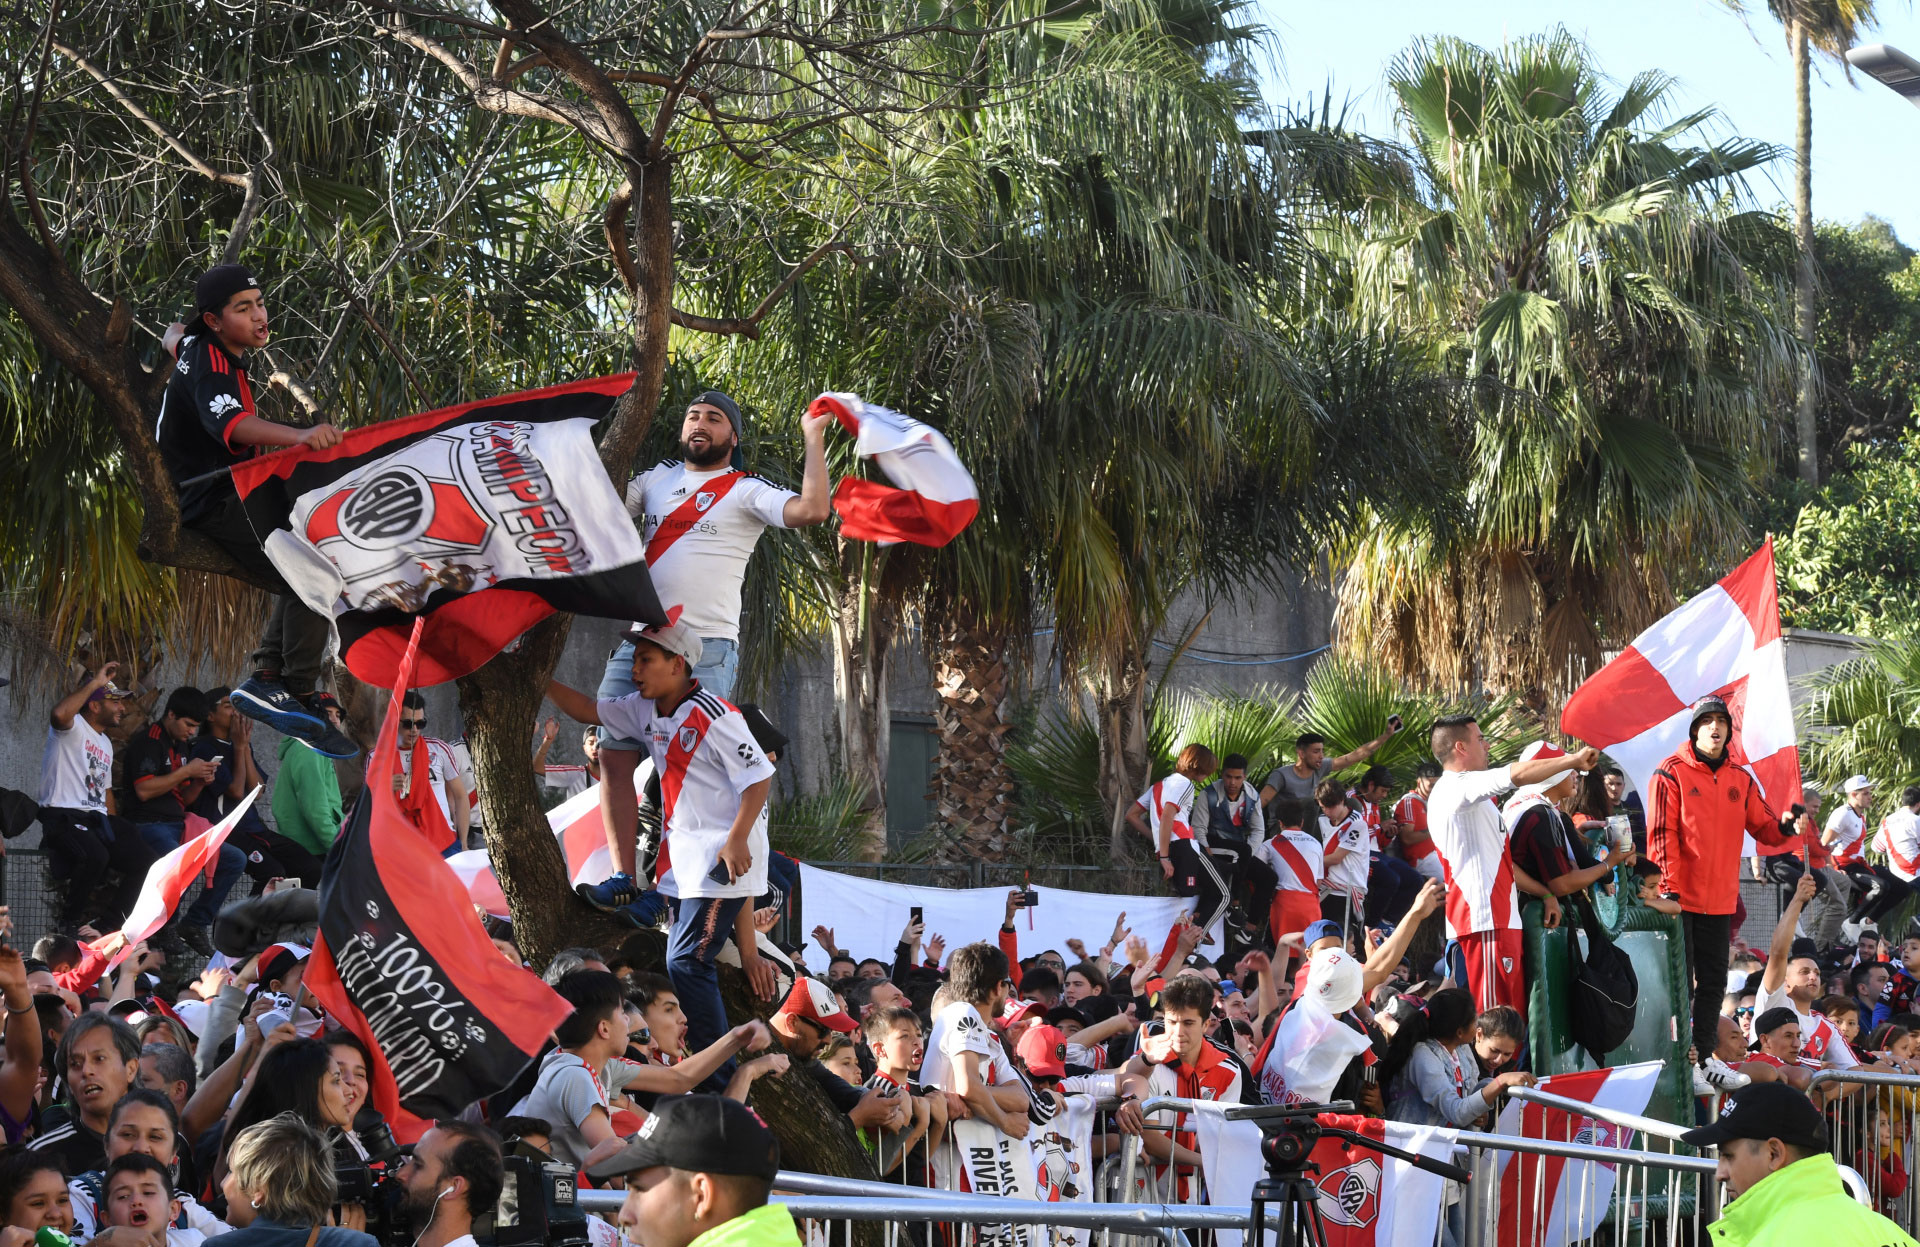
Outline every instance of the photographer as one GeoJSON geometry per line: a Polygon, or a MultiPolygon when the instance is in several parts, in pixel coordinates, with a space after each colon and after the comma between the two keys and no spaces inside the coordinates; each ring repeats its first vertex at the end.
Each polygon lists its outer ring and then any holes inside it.
{"type": "Polygon", "coordinates": [[[491,1214],[500,1196],[504,1180],[504,1164],[499,1139],[484,1127],[457,1120],[439,1120],[419,1140],[398,1168],[407,1210],[416,1238],[412,1247],[476,1247],[471,1229],[476,1213],[491,1214]]]}
{"type": "Polygon", "coordinates": [[[337,1191],[333,1158],[323,1134],[291,1112],[249,1125],[237,1133],[227,1157],[228,1170],[221,1186],[233,1232],[222,1237],[222,1247],[378,1247],[377,1240],[365,1233],[329,1224],[337,1191]]]}

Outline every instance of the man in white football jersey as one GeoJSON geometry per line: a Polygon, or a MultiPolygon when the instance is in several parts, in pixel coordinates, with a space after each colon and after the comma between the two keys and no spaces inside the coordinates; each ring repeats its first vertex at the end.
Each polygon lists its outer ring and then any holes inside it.
{"type": "MultiPolygon", "coordinates": [[[[692,401],[685,414],[679,440],[684,458],[663,461],[633,479],[626,490],[627,512],[643,521],[647,565],[658,600],[674,619],[701,640],[701,661],[692,674],[702,690],[724,699],[731,695],[736,669],[741,590],[748,559],[765,527],[799,528],[824,522],[832,513],[823,445],[829,414],[801,417],[805,456],[801,493],[795,494],[743,471],[743,423],[738,407],[728,395],[710,389],[692,401]]],[[[635,882],[638,800],[632,777],[642,751],[640,742],[608,732],[601,738],[602,764],[601,807],[615,872],[603,883],[580,886],[581,895],[599,908],[615,912],[635,902],[641,890],[635,882]]],[[[635,693],[633,642],[624,640],[610,655],[596,696],[613,700],[635,693]]]]}

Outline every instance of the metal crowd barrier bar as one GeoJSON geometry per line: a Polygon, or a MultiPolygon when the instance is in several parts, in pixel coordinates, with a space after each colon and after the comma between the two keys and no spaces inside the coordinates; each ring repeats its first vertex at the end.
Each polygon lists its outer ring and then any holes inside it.
{"type": "Polygon", "coordinates": [[[1499,1241],[1500,1227],[1530,1223],[1534,1242],[1552,1236],[1560,1241],[1580,1242],[1597,1237],[1610,1222],[1617,1241],[1636,1228],[1642,1247],[1701,1242],[1715,1191],[1713,1159],[1670,1152],[1638,1150],[1465,1131],[1458,1133],[1459,1146],[1469,1150],[1468,1165],[1475,1177],[1450,1203],[1448,1219],[1459,1247],[1486,1247],[1499,1241]],[[1556,1158],[1584,1164],[1555,1167],[1529,1157],[1556,1158]],[[1549,1235],[1549,1227],[1556,1219],[1566,1227],[1561,1234],[1549,1235]],[[1502,1173],[1501,1152],[1517,1154],[1502,1173]],[[1556,1174],[1552,1191],[1546,1183],[1549,1171],[1556,1174]]]}
{"type": "Polygon", "coordinates": [[[1920,1153],[1916,1149],[1916,1133],[1920,1131],[1920,1076],[1871,1071],[1822,1069],[1813,1074],[1808,1093],[1824,1099],[1830,1134],[1830,1147],[1837,1164],[1858,1174],[1859,1186],[1854,1195],[1863,1203],[1904,1226],[1920,1225],[1920,1192],[1912,1178],[1920,1153]]]}
{"type": "Polygon", "coordinates": [[[1561,1109],[1575,1115],[1595,1119],[1638,1131],[1644,1134],[1677,1142],[1688,1128],[1652,1118],[1597,1106],[1584,1101],[1561,1096],[1535,1088],[1517,1086],[1508,1089],[1505,1094],[1510,1099],[1561,1109]]]}

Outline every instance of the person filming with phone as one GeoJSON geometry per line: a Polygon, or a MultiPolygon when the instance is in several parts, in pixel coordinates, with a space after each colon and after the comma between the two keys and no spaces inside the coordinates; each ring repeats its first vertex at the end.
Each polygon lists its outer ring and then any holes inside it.
{"type": "MultiPolygon", "coordinates": [[[[555,706],[579,722],[606,726],[619,736],[646,743],[669,799],[664,810],[660,861],[670,863],[657,879],[657,895],[672,919],[666,966],[686,1016],[690,1046],[700,1051],[729,1031],[714,963],[726,939],[746,918],[744,938],[736,938],[743,970],[762,998],[772,998],[773,975],[757,951],[747,903],[767,890],[768,839],[766,809],[774,767],[756,743],[745,718],[732,704],[702,688],[691,672],[701,663],[702,640],[690,627],[677,623],[665,627],[634,630],[633,676],[639,691],[619,698],[597,699],[553,681],[546,692],[555,706]]],[[[732,1072],[731,1060],[713,1075],[716,1090],[723,1090],[732,1072]]]]}

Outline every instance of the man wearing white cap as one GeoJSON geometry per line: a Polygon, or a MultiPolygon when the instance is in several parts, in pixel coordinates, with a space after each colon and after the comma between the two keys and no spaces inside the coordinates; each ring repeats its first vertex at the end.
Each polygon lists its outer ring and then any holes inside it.
{"type": "MultiPolygon", "coordinates": [[[[1857,944],[1862,931],[1870,927],[1877,931],[1877,922],[1907,900],[1912,890],[1888,868],[1868,861],[1865,817],[1873,802],[1873,782],[1865,775],[1853,775],[1844,784],[1845,801],[1828,820],[1822,840],[1831,853],[1833,869],[1843,873],[1854,889],[1855,902],[1842,931],[1849,942],[1857,944]]],[[[1831,945],[1830,940],[1821,944],[1823,949],[1831,945]]]]}
{"type": "MultiPolygon", "coordinates": [[[[1476,720],[1468,714],[1437,719],[1431,734],[1432,751],[1444,770],[1427,800],[1428,830],[1441,858],[1447,884],[1446,914],[1449,932],[1464,959],[1467,985],[1481,1011],[1502,1004],[1525,1013],[1527,1001],[1522,963],[1521,922],[1515,887],[1517,875],[1508,851],[1506,830],[1493,797],[1510,788],[1549,779],[1569,767],[1585,771],[1597,763],[1598,751],[1587,747],[1574,754],[1518,761],[1507,767],[1489,768],[1490,748],[1476,720]]],[[[1543,892],[1537,884],[1528,891],[1543,892]]]]}
{"type": "MultiPolygon", "coordinates": [[[[646,743],[662,782],[662,842],[656,865],[657,889],[673,919],[666,964],[688,1020],[688,1044],[697,1051],[718,1040],[728,1029],[713,963],[749,899],[765,892],[769,851],[765,813],[774,767],[758,747],[744,717],[729,703],[701,688],[693,673],[701,658],[701,640],[686,624],[631,632],[635,647],[632,672],[638,691],[619,698],[597,700],[557,682],[549,682],[547,697],[570,717],[646,743]]],[[[744,971],[763,994],[771,994],[771,977],[751,938],[737,941],[744,971]]],[[[630,908],[636,924],[647,925],[659,914],[659,902],[645,893],[630,908]]],[[[633,827],[623,848],[631,861],[633,827]]]]}

